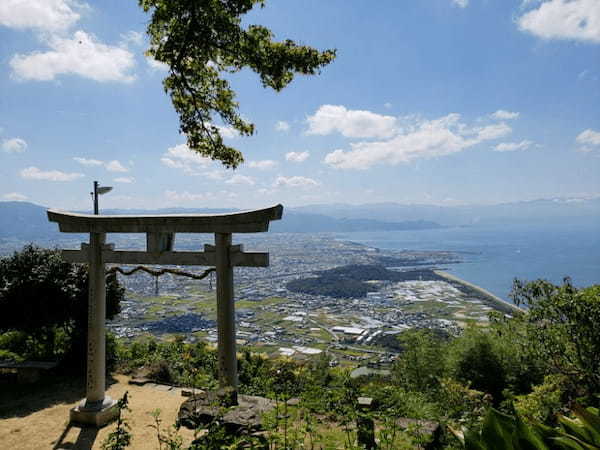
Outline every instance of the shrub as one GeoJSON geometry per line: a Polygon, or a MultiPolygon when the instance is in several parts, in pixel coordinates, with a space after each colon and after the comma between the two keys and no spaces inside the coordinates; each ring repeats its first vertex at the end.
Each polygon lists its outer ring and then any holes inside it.
{"type": "Polygon", "coordinates": [[[534,421],[545,422],[553,421],[556,414],[560,411],[563,404],[563,398],[568,385],[568,381],[563,375],[547,375],[542,384],[534,387],[532,392],[528,394],[515,397],[514,402],[514,407],[518,414],[530,422],[534,421]]]}
{"type": "MultiPolygon", "coordinates": [[[[20,347],[19,355],[25,358],[48,359],[63,359],[82,366],[86,362],[88,302],[88,277],[87,266],[68,263],[62,259],[58,250],[41,249],[31,244],[11,256],[0,259],[0,333],[13,332],[22,332],[26,336],[25,345],[20,347]]],[[[119,311],[124,291],[114,275],[107,277],[107,318],[113,318],[119,311]]]]}
{"type": "Polygon", "coordinates": [[[403,351],[393,367],[393,379],[399,385],[409,390],[424,392],[431,390],[438,385],[438,378],[444,375],[446,371],[445,354],[446,342],[435,335],[429,330],[409,330],[400,334],[398,338],[403,351]]]}
{"type": "Polygon", "coordinates": [[[523,304],[529,308],[527,316],[528,334],[533,348],[541,360],[545,361],[549,372],[561,374],[572,379],[574,384],[578,386],[578,394],[593,398],[594,394],[600,393],[600,333],[600,284],[583,289],[576,289],[567,277],[560,287],[543,280],[526,283],[516,280],[513,289],[512,296],[516,304],[523,304]]]}

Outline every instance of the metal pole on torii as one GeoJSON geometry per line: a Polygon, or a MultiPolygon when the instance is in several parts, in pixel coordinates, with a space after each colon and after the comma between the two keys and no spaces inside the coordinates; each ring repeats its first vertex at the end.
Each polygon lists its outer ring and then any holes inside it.
{"type": "MultiPolygon", "coordinates": [[[[282,219],[283,205],[277,205],[266,209],[220,215],[155,215],[133,216],[105,216],[48,211],[48,219],[58,223],[61,232],[90,233],[90,243],[82,245],[81,250],[63,250],[62,255],[68,262],[89,263],[88,354],[86,397],[71,413],[71,421],[101,426],[115,418],[118,413],[114,401],[105,395],[105,328],[106,304],[105,263],[215,266],[217,274],[217,301],[219,384],[228,394],[225,400],[230,406],[237,403],[237,368],[235,326],[235,309],[233,289],[233,266],[258,267],[267,267],[269,263],[269,253],[245,253],[241,245],[232,245],[232,232],[251,233],[268,231],[270,221],[282,219]],[[215,233],[215,245],[206,245],[203,252],[188,252],[173,251],[174,236],[176,232],[187,233],[215,233]],[[146,233],[147,251],[115,251],[114,246],[105,244],[105,233],[146,233]]],[[[95,184],[95,193],[102,194],[99,187],[95,184]]]]}

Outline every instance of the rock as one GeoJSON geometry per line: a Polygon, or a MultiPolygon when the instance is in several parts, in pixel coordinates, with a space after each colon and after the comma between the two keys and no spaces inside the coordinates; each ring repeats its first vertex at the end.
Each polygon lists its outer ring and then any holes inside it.
{"type": "Polygon", "coordinates": [[[431,436],[431,440],[422,448],[429,449],[439,448],[438,447],[443,431],[443,427],[437,422],[426,420],[419,420],[408,418],[400,418],[396,422],[400,429],[406,430],[410,428],[419,430],[420,434],[431,436]]]}
{"type": "Polygon", "coordinates": [[[220,417],[228,432],[239,432],[240,430],[257,431],[262,429],[262,415],[274,409],[276,403],[269,399],[256,396],[238,395],[238,404],[227,408],[220,406],[223,396],[222,392],[209,391],[205,393],[192,396],[181,405],[178,415],[178,424],[187,428],[194,429],[208,425],[214,420],[220,417]]]}
{"type": "Polygon", "coordinates": [[[286,402],[288,406],[298,406],[300,403],[300,399],[298,398],[291,398],[286,402]]]}
{"type": "Polygon", "coordinates": [[[372,408],[373,398],[367,397],[358,397],[357,401],[360,409],[368,409],[372,408]]]}
{"type": "Polygon", "coordinates": [[[129,384],[141,386],[151,382],[151,380],[147,378],[143,377],[134,377],[129,380],[128,383],[129,384]]]}

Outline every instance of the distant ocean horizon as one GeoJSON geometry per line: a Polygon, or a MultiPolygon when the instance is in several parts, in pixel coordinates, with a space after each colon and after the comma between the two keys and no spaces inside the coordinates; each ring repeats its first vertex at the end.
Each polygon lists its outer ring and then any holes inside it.
{"type": "Polygon", "coordinates": [[[485,289],[511,303],[509,296],[514,278],[533,280],[541,278],[557,284],[561,284],[564,277],[569,276],[578,288],[600,283],[600,226],[596,223],[564,226],[563,224],[482,226],[456,227],[426,230],[359,232],[335,233],[336,238],[386,250],[408,250],[451,251],[460,255],[461,263],[442,266],[448,272],[485,289]]]}

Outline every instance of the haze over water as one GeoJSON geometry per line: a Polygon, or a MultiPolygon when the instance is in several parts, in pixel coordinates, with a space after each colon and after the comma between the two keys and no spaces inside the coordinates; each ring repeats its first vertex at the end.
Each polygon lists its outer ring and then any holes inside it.
{"type": "Polygon", "coordinates": [[[459,264],[453,264],[445,268],[452,274],[477,285],[508,301],[513,279],[517,278],[527,280],[542,278],[560,284],[565,276],[570,276],[576,286],[583,287],[600,283],[600,228],[597,223],[570,226],[546,224],[542,225],[509,225],[446,228],[430,230],[406,231],[337,233],[338,238],[348,240],[383,249],[404,250],[444,250],[457,252],[463,261],[459,264]]]}

